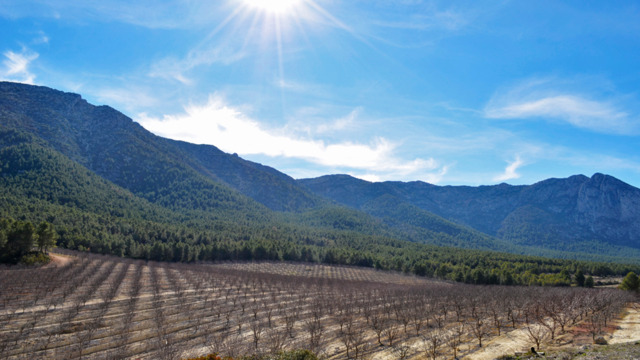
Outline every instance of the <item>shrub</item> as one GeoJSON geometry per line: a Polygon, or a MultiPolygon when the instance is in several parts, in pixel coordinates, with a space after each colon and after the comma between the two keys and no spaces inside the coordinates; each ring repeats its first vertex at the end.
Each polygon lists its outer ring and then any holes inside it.
{"type": "Polygon", "coordinates": [[[608,343],[605,338],[601,337],[599,337],[595,339],[594,343],[598,345],[607,345],[608,343]]]}
{"type": "MultiPolygon", "coordinates": [[[[292,350],[281,352],[276,355],[269,355],[263,356],[259,355],[245,356],[237,359],[240,360],[319,360],[317,356],[308,350],[292,350]]],[[[232,358],[228,357],[221,358],[217,353],[207,355],[195,358],[185,359],[186,360],[233,360],[232,358]]]]}
{"type": "Polygon", "coordinates": [[[50,258],[47,254],[41,253],[40,252],[34,253],[33,252],[23,256],[20,261],[20,263],[21,263],[28,266],[38,265],[42,265],[46,264],[50,262],[50,258]]]}

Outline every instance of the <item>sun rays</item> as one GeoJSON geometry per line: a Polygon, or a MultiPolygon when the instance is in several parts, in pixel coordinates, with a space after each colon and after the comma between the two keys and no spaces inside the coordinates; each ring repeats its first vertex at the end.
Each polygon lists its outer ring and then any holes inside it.
{"type": "Polygon", "coordinates": [[[293,10],[303,2],[302,0],[243,0],[247,5],[253,8],[266,12],[275,14],[284,15],[288,13],[293,10]]]}

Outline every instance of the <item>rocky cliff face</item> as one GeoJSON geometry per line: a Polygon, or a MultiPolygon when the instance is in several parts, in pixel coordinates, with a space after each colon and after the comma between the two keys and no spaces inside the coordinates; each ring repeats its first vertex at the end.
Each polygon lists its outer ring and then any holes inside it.
{"type": "Polygon", "coordinates": [[[610,176],[595,173],[589,180],[584,182],[580,188],[577,196],[575,221],[592,232],[609,239],[617,239],[616,244],[638,247],[640,236],[640,190],[610,176]]]}

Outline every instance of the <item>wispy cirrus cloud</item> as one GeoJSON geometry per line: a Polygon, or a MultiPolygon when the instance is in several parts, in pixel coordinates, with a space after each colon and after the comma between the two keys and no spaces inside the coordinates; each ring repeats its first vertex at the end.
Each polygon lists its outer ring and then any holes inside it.
{"type": "Polygon", "coordinates": [[[4,68],[0,70],[0,79],[10,81],[20,82],[30,84],[34,84],[35,78],[35,74],[33,74],[29,68],[31,63],[39,57],[39,54],[23,47],[20,52],[16,52],[9,50],[4,52],[3,54],[5,58],[2,63],[4,68]]]}
{"type": "Polygon", "coordinates": [[[518,179],[522,176],[516,172],[523,164],[524,166],[524,161],[519,157],[521,156],[516,156],[514,160],[508,163],[503,173],[493,178],[493,180],[499,182],[506,181],[514,179],[518,179]]]}
{"type": "Polygon", "coordinates": [[[187,106],[184,114],[166,115],[162,119],[149,117],[144,114],[139,115],[137,121],[147,129],[159,135],[190,142],[217,146],[224,151],[248,155],[262,155],[270,157],[294,158],[325,167],[350,172],[375,174],[384,178],[394,174],[396,178],[422,172],[442,172],[442,166],[434,159],[423,159],[403,160],[394,155],[398,145],[382,137],[374,138],[368,143],[360,143],[348,141],[330,143],[318,138],[304,137],[287,132],[286,128],[267,129],[257,121],[250,118],[237,108],[230,106],[220,95],[212,95],[206,104],[199,106],[195,105],[187,106]]]}
{"type": "Polygon", "coordinates": [[[85,23],[89,21],[103,21],[107,22],[114,21],[155,29],[191,28],[195,25],[208,25],[217,6],[215,2],[202,2],[168,1],[160,2],[149,0],[130,1],[122,0],[87,1],[61,0],[25,0],[13,2],[4,6],[0,6],[0,15],[12,18],[30,17],[34,16],[70,20],[85,23]]]}
{"type": "Polygon", "coordinates": [[[484,110],[484,117],[495,119],[520,119],[543,118],[564,121],[576,127],[604,133],[628,135],[638,133],[640,127],[637,120],[620,106],[618,99],[619,96],[607,94],[598,94],[581,92],[577,83],[567,87],[567,81],[558,81],[554,79],[532,79],[505,91],[498,91],[490,100],[484,110]]]}
{"type": "Polygon", "coordinates": [[[148,75],[152,77],[175,80],[185,85],[191,85],[194,81],[188,73],[200,66],[209,66],[213,64],[217,64],[228,65],[244,58],[247,54],[243,51],[236,51],[223,46],[218,46],[206,49],[197,48],[190,51],[182,58],[167,57],[152,64],[148,75]]]}
{"type": "Polygon", "coordinates": [[[382,27],[400,29],[423,31],[430,30],[443,29],[451,31],[460,29],[468,24],[470,20],[468,14],[450,9],[446,10],[433,10],[426,12],[413,14],[410,16],[395,20],[377,20],[373,22],[374,25],[382,27]]]}

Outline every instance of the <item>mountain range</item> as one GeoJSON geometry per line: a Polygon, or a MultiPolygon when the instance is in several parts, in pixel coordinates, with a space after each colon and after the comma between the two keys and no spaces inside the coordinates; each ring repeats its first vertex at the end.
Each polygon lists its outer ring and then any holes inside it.
{"type": "Polygon", "coordinates": [[[427,244],[443,247],[490,250],[519,254],[608,261],[637,262],[640,257],[640,190],[613,177],[598,173],[590,177],[578,175],[563,179],[548,179],[526,187],[503,184],[491,186],[438,186],[422,182],[369,182],[346,175],[328,175],[317,178],[296,180],[275,169],[228,154],[211,145],[197,145],[156,136],[112,107],[91,105],[79,95],[39,86],[0,82],[0,186],[2,190],[0,216],[52,221],[62,228],[63,238],[82,242],[79,235],[106,239],[110,250],[121,245],[123,254],[134,251],[132,247],[155,244],[153,236],[172,238],[164,242],[181,243],[180,235],[204,249],[207,242],[197,238],[205,233],[217,242],[274,239],[272,243],[292,242],[298,252],[311,247],[325,256],[336,256],[318,248],[336,246],[368,265],[367,245],[400,247],[427,244]]]}

